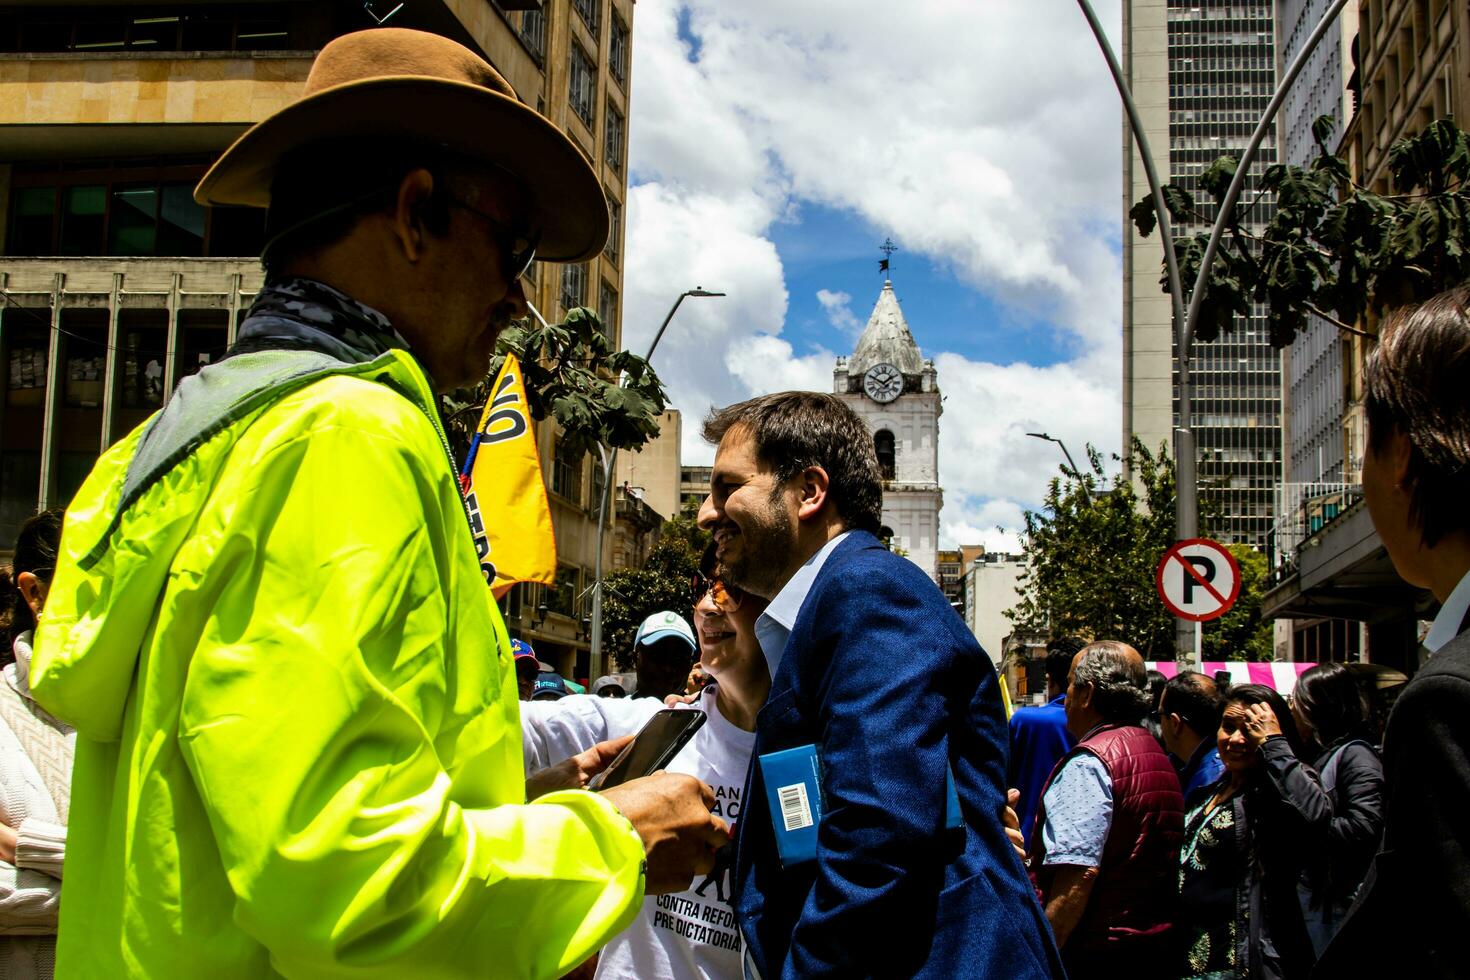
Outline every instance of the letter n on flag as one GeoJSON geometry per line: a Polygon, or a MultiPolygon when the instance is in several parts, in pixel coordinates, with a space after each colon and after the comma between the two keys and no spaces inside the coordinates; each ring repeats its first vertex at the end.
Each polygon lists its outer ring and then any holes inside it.
{"type": "Polygon", "coordinates": [[[526,581],[555,585],[556,555],[550,512],[519,362],[509,354],[495,380],[465,462],[460,479],[470,517],[477,554],[488,585],[497,599],[501,599],[515,582],[526,581]]]}

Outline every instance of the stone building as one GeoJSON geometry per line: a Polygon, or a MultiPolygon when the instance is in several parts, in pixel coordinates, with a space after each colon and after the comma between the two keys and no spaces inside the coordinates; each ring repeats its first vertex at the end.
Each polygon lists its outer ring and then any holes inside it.
{"type": "MultiPolygon", "coordinates": [[[[1274,14],[1270,0],[1123,0],[1122,62],[1163,182],[1175,182],[1203,201],[1198,176],[1223,153],[1241,154],[1274,91],[1276,74],[1274,14]]],[[[1196,436],[1200,498],[1212,502],[1222,516],[1220,534],[1225,540],[1269,549],[1277,487],[1282,479],[1281,364],[1279,353],[1269,344],[1263,306],[1238,319],[1232,332],[1192,347],[1192,427],[1196,436]]],[[[1163,255],[1157,233],[1141,239],[1128,216],[1128,209],[1150,193],[1137,146],[1120,110],[1123,139],[1123,444],[1137,436],[1151,452],[1164,445],[1172,456],[1178,413],[1171,301],[1159,286],[1163,255]]],[[[1257,201],[1246,223],[1258,232],[1272,216],[1272,198],[1257,192],[1258,177],[1278,158],[1275,132],[1268,134],[1257,155],[1241,199],[1257,201]]],[[[1208,227],[1193,224],[1174,229],[1177,236],[1192,235],[1208,227]]]]}
{"type": "MultiPolygon", "coordinates": [[[[365,5],[291,2],[13,3],[0,6],[0,362],[0,550],[11,547],[18,524],[39,507],[66,505],[100,452],[161,406],[180,379],[222,354],[260,285],[261,211],[199,207],[190,191],[213,158],[249,126],[299,94],[316,50],[333,37],[377,24],[437,31],[477,50],[587,154],[602,177],[614,230],[603,256],[584,264],[533,267],[526,293],[549,320],[580,304],[598,308],[616,338],[619,330],[633,0],[427,0],[405,4],[371,0],[365,5]]],[[[593,578],[597,468],[562,454],[552,424],[537,429],[562,564],[555,589],[517,587],[506,602],[512,632],[532,639],[541,655],[571,677],[593,675],[580,598],[593,578]]]]}
{"type": "MultiPolygon", "coordinates": [[[[1416,668],[1420,621],[1432,617],[1435,607],[1429,593],[1408,586],[1397,574],[1372,525],[1361,495],[1361,470],[1366,438],[1363,410],[1363,367],[1375,341],[1355,335],[1340,340],[1344,349],[1341,399],[1320,409],[1327,417],[1308,420],[1314,425],[1340,428],[1340,484],[1312,487],[1283,502],[1278,534],[1281,563],[1274,586],[1263,599],[1263,616],[1293,618],[1298,624],[1290,645],[1293,659],[1362,659],[1410,671],[1416,668]]],[[[1346,102],[1357,110],[1346,123],[1337,152],[1348,161],[1355,181],[1379,194],[1395,193],[1388,166],[1390,149],[1397,140],[1419,133],[1433,121],[1450,116],[1462,123],[1470,114],[1470,8],[1443,0],[1361,0],[1343,29],[1353,31],[1344,81],[1346,102]]],[[[1359,326],[1376,335],[1379,323],[1371,311],[1359,326]]]]}
{"type": "Polygon", "coordinates": [[[872,431],[884,485],[882,518],[884,535],[938,583],[938,554],[939,513],[943,496],[938,479],[938,420],[943,408],[933,361],[924,359],[912,335],[890,281],[885,282],[869,320],[851,357],[836,359],[833,391],[865,420],[872,431]]]}

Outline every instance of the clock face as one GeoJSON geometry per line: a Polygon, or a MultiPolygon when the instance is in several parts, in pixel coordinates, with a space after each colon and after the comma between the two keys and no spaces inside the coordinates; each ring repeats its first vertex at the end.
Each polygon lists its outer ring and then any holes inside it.
{"type": "Polygon", "coordinates": [[[893,401],[902,393],[904,384],[903,374],[890,363],[879,363],[870,368],[865,374],[863,382],[863,391],[873,400],[880,403],[887,403],[893,401]]]}

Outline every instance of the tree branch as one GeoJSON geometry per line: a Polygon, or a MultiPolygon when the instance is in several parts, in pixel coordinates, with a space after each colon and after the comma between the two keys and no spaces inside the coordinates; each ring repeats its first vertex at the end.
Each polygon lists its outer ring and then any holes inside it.
{"type": "Polygon", "coordinates": [[[1343,331],[1363,337],[1373,339],[1375,335],[1355,327],[1351,326],[1311,304],[1304,304],[1304,308],[1309,312],[1317,316],[1343,331]]]}

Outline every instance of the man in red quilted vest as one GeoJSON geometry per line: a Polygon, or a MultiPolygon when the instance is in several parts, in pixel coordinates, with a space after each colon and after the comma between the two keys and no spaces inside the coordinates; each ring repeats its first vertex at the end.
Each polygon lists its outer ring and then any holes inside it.
{"type": "Polygon", "coordinates": [[[1167,754],[1140,722],[1151,706],[1144,660],[1134,648],[1116,641],[1097,641],[1078,652],[1072,663],[1065,703],[1068,729],[1079,742],[1055,767],[1044,791],[1032,838],[1032,873],[1071,979],[1098,977],[1163,978],[1172,975],[1171,915],[1178,888],[1183,802],[1179,781],[1167,754]]]}

